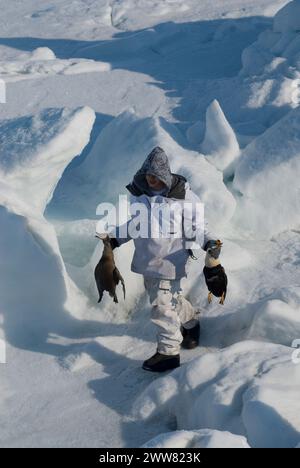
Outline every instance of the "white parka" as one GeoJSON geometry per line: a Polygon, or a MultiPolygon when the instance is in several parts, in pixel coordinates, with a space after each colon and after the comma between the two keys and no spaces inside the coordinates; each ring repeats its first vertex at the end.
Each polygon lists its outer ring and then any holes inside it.
{"type": "Polygon", "coordinates": [[[216,238],[209,231],[204,219],[204,207],[197,195],[192,191],[186,179],[182,176],[171,173],[167,157],[163,150],[157,147],[150,153],[142,167],[135,176],[132,183],[127,187],[131,194],[130,200],[131,216],[128,222],[124,225],[116,228],[114,235],[119,246],[133,239],[135,246],[135,250],[131,267],[132,271],[148,277],[171,280],[184,278],[187,274],[186,267],[192,250],[204,248],[206,243],[216,238]],[[154,175],[164,182],[166,189],[165,193],[155,196],[148,186],[145,177],[148,173],[154,175]]]}

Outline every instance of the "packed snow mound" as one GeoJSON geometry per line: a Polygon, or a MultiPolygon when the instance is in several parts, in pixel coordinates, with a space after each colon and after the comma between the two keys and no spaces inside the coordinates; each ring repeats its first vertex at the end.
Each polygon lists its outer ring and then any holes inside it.
{"type": "Polygon", "coordinates": [[[263,339],[275,343],[291,346],[292,343],[295,337],[300,337],[300,317],[299,313],[300,293],[300,288],[293,287],[283,289],[276,294],[277,298],[264,301],[262,303],[257,309],[252,319],[252,322],[247,334],[248,339],[263,339]]]}
{"type": "Polygon", "coordinates": [[[235,209],[235,199],[223,183],[222,174],[206,161],[204,156],[196,152],[185,150],[175,139],[183,138],[172,124],[167,127],[160,119],[155,117],[143,118],[138,117],[133,111],[126,111],[111,121],[100,133],[91,151],[82,164],[70,172],[57,188],[51,208],[52,213],[56,211],[74,212],[74,206],[77,211],[74,216],[85,218],[95,218],[96,208],[100,202],[108,202],[116,204],[119,198],[119,194],[127,194],[125,186],[131,181],[135,173],[141,166],[149,152],[156,146],[161,146],[166,152],[170,160],[171,170],[175,173],[180,173],[187,177],[193,190],[198,194],[201,200],[205,204],[208,221],[219,227],[231,218],[235,209]]]}
{"type": "Polygon", "coordinates": [[[7,82],[12,82],[27,79],[39,78],[43,76],[49,76],[58,74],[65,75],[96,72],[102,72],[109,71],[111,68],[108,63],[97,61],[77,58],[73,59],[57,59],[53,51],[46,47],[40,47],[30,52],[25,52],[12,60],[0,61],[0,78],[5,80],[7,82]]]}
{"type": "Polygon", "coordinates": [[[88,142],[95,118],[95,113],[91,108],[85,107],[76,109],[47,109],[32,116],[27,116],[15,119],[0,121],[0,176],[5,182],[5,186],[15,193],[17,197],[13,197],[0,190],[0,200],[2,204],[5,199],[8,207],[13,208],[17,198],[42,215],[67,164],[75,157],[79,155],[88,142]]]}
{"type": "Polygon", "coordinates": [[[286,112],[298,106],[300,102],[300,45],[299,12],[300,2],[298,0],[289,3],[278,12],[274,19],[273,28],[267,29],[260,34],[255,42],[244,50],[242,54],[242,62],[243,66],[240,72],[240,76],[248,79],[247,84],[252,90],[247,106],[253,109],[262,108],[266,126],[268,127],[284,116],[286,112]]]}
{"type": "Polygon", "coordinates": [[[29,56],[29,59],[32,60],[45,60],[43,61],[50,60],[55,60],[56,58],[55,54],[54,53],[50,48],[46,47],[39,47],[31,52],[29,56]]]}
{"type": "Polygon", "coordinates": [[[187,431],[176,431],[159,435],[142,446],[144,448],[221,448],[250,448],[245,437],[233,434],[227,431],[220,431],[208,429],[201,429],[203,430],[187,431]]]}
{"type": "Polygon", "coordinates": [[[45,349],[49,334],[72,333],[77,324],[71,314],[79,317],[86,308],[86,301],[68,276],[62,258],[53,226],[44,219],[43,214],[47,203],[56,185],[69,162],[80,153],[88,142],[95,117],[93,110],[86,107],[73,110],[67,109],[47,109],[39,114],[0,122],[0,140],[1,144],[0,157],[0,214],[2,229],[0,248],[1,303],[0,307],[4,317],[3,326],[7,340],[15,346],[23,348],[39,345],[41,350],[45,349]]]}
{"type": "Polygon", "coordinates": [[[0,305],[3,316],[3,327],[7,341],[17,347],[26,348],[27,344],[45,346],[49,333],[58,333],[70,325],[67,312],[64,307],[67,300],[68,291],[67,280],[63,265],[52,227],[45,222],[35,222],[35,230],[26,218],[9,212],[6,208],[0,205],[0,219],[2,230],[0,245],[1,264],[0,273],[1,282],[0,291],[0,305]]]}
{"type": "Polygon", "coordinates": [[[7,329],[13,340],[23,341],[36,339],[43,341],[45,335],[43,330],[49,326],[59,329],[59,322],[63,327],[65,307],[69,307],[75,315],[79,309],[84,310],[84,299],[68,276],[61,255],[54,228],[43,217],[44,210],[68,163],[81,152],[89,140],[95,117],[93,109],[86,107],[75,109],[47,109],[37,115],[0,121],[0,173],[1,177],[0,190],[0,200],[2,221],[4,226],[1,246],[2,304],[2,308],[8,324],[7,329]],[[18,295],[10,284],[18,284],[18,295]],[[42,294],[31,294],[29,299],[28,292],[37,290],[42,294]],[[42,300],[43,294],[47,299],[47,307],[42,300]],[[57,316],[54,311],[63,315],[56,322],[57,316]],[[24,278],[24,267],[27,273],[24,278]],[[44,312],[39,311],[42,305],[44,312]]]}
{"type": "MultiPolygon", "coordinates": [[[[296,0],[289,3],[278,12],[274,19],[273,30],[267,29],[259,35],[257,41],[243,51],[242,58],[243,67],[240,74],[252,78],[266,90],[264,100],[279,109],[285,106],[292,108],[298,107],[300,100],[300,36],[299,17],[300,1],[296,0]]],[[[257,96],[252,98],[257,101],[257,96]]]]}
{"type": "Polygon", "coordinates": [[[251,143],[243,152],[236,169],[233,185],[243,196],[239,199],[236,222],[245,229],[250,230],[255,237],[269,237],[282,231],[300,226],[300,199],[299,195],[300,155],[300,136],[299,132],[300,118],[300,106],[290,112],[282,119],[251,143]],[[287,187],[289,188],[281,191],[280,187],[287,187]]]}
{"type": "Polygon", "coordinates": [[[278,11],[274,18],[274,31],[277,32],[283,33],[297,31],[295,32],[300,32],[300,0],[293,0],[282,8],[282,9],[278,11]]]}
{"type": "Polygon", "coordinates": [[[224,431],[229,431],[234,434],[246,436],[250,447],[295,447],[299,441],[300,431],[300,404],[298,396],[298,390],[300,375],[300,367],[292,362],[292,349],[284,346],[252,341],[244,341],[216,353],[209,353],[192,361],[163,378],[153,382],[137,400],[134,413],[137,418],[176,418],[178,430],[196,430],[209,428],[224,431]]]}
{"type": "MultiPolygon", "coordinates": [[[[255,75],[260,76],[264,76],[264,80],[276,80],[278,87],[281,79],[284,85],[286,89],[289,83],[290,88],[296,87],[299,76],[300,69],[299,56],[299,49],[300,33],[275,33],[269,29],[261,34],[256,42],[244,50],[242,56],[243,67],[240,74],[243,76],[250,76],[255,75]]],[[[279,97],[276,97],[275,103],[279,104],[279,97]]],[[[293,93],[291,88],[290,93],[293,93]]]]}
{"type": "Polygon", "coordinates": [[[201,121],[197,121],[191,126],[187,129],[186,134],[187,139],[192,146],[193,144],[193,147],[200,147],[201,143],[203,140],[205,133],[205,122],[201,121]]]}
{"type": "Polygon", "coordinates": [[[190,9],[194,1],[189,0],[183,4],[180,0],[166,0],[162,2],[161,0],[154,3],[148,0],[143,0],[141,4],[129,1],[117,2],[113,2],[112,7],[112,25],[120,29],[134,29],[135,23],[145,22],[146,17],[149,25],[149,19],[153,23],[160,19],[167,17],[170,13],[174,13],[174,9],[178,13],[184,13],[190,9]]]}
{"type": "Polygon", "coordinates": [[[111,14],[111,21],[113,26],[122,30],[132,30],[143,27],[151,26],[160,23],[169,21],[180,22],[190,22],[195,21],[195,18],[204,21],[222,18],[228,19],[242,17],[253,16],[253,12],[258,15],[268,15],[272,16],[282,4],[284,0],[260,0],[260,3],[255,0],[249,0],[245,2],[238,0],[232,0],[226,3],[219,1],[213,3],[201,2],[194,0],[163,0],[142,0],[138,1],[128,0],[113,0],[110,4],[112,9],[111,14]]]}
{"type": "MultiPolygon", "coordinates": [[[[238,298],[241,297],[243,289],[248,289],[243,285],[238,283],[235,276],[230,272],[230,287],[229,291],[232,299],[237,296],[236,302],[239,309],[232,314],[219,314],[213,331],[223,346],[227,346],[242,340],[247,339],[262,341],[290,346],[296,337],[300,336],[300,322],[299,311],[300,291],[299,287],[287,287],[280,289],[264,298],[250,303],[240,305],[238,298]]],[[[264,294],[268,293],[268,286],[266,283],[264,294]]],[[[222,263],[227,264],[222,258],[222,263]]],[[[245,282],[245,278],[242,278],[242,282],[245,282]]],[[[274,283],[270,286],[275,288],[274,283]]]]}
{"type": "Polygon", "coordinates": [[[206,156],[208,161],[221,171],[227,174],[233,172],[233,163],[238,158],[240,151],[239,145],[235,134],[224,114],[218,101],[214,100],[207,109],[206,116],[206,125],[205,136],[200,148],[201,152],[206,156]]]}

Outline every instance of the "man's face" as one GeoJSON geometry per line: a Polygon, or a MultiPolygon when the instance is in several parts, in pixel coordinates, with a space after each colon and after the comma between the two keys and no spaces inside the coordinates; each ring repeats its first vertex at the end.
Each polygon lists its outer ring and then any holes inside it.
{"type": "Polygon", "coordinates": [[[146,179],[148,184],[151,189],[156,190],[158,191],[163,189],[165,186],[166,185],[155,176],[153,175],[146,175],[146,179]]]}

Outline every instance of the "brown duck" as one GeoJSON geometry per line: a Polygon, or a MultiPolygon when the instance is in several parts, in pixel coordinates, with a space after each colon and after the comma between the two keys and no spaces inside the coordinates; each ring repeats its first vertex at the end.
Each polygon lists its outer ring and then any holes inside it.
{"type": "Polygon", "coordinates": [[[115,264],[113,250],[110,242],[109,235],[104,238],[97,235],[95,236],[99,238],[103,241],[104,247],[101,259],[100,260],[95,269],[94,275],[98,290],[99,294],[99,298],[98,303],[101,302],[103,295],[104,291],[108,291],[110,296],[112,297],[115,303],[118,303],[118,299],[116,293],[116,286],[121,282],[123,288],[124,298],[125,300],[125,284],[123,278],[120,273],[115,264]]]}

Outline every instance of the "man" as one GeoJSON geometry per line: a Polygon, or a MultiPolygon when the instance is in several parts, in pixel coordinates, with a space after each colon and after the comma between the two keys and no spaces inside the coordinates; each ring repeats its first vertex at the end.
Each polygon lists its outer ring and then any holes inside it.
{"type": "Polygon", "coordinates": [[[181,287],[181,279],[186,276],[186,267],[188,260],[192,253],[190,247],[192,241],[205,250],[210,246],[214,246],[216,242],[209,233],[203,219],[194,221],[197,203],[201,204],[199,198],[194,194],[183,176],[171,173],[168,159],[163,149],[156,147],[151,152],[127,188],[131,194],[131,205],[139,203],[146,215],[142,220],[134,216],[127,222],[127,235],[121,235],[123,226],[116,229],[115,237],[111,238],[111,244],[113,248],[118,247],[134,237],[135,250],[131,270],[144,276],[144,284],[152,305],[152,321],[157,329],[157,352],[143,363],[143,369],[156,372],[161,372],[178,367],[180,363],[180,346],[190,350],[199,344],[200,327],[196,311],[187,299],[183,297],[181,287]],[[167,207],[169,211],[174,207],[176,221],[167,224],[167,235],[163,236],[155,235],[145,236],[132,236],[135,228],[143,230],[142,224],[156,219],[160,235],[165,229],[161,229],[159,214],[167,207]],[[186,238],[185,227],[190,237],[186,238]]]}

